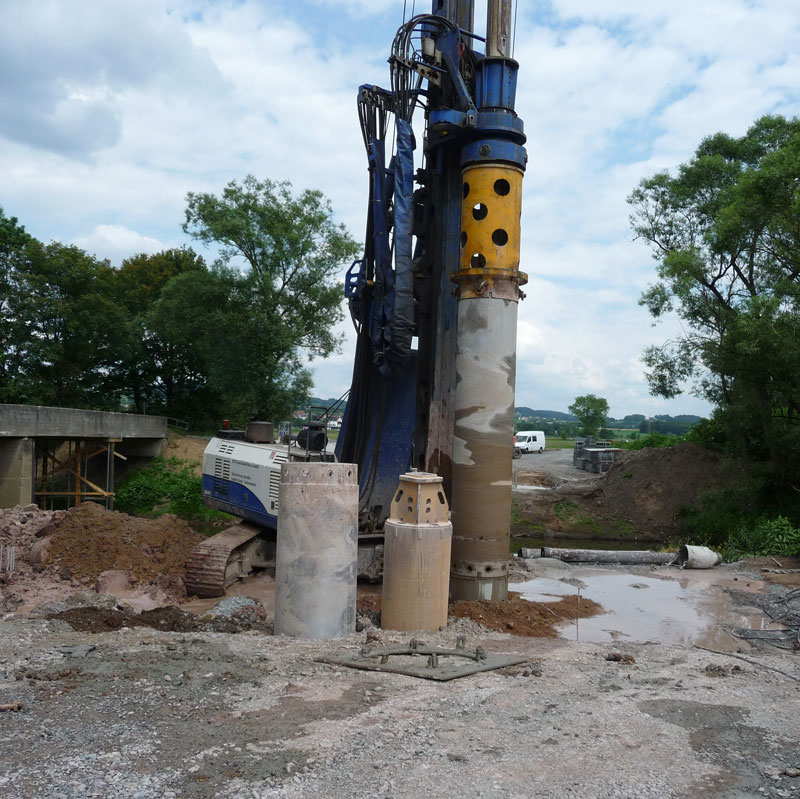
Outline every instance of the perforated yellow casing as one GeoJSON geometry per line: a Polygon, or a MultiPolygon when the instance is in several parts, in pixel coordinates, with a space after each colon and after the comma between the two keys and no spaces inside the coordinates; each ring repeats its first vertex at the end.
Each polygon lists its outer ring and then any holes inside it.
{"type": "Polygon", "coordinates": [[[516,273],[519,267],[520,253],[520,227],[522,182],[523,172],[511,166],[491,163],[468,166],[462,172],[462,206],[459,273],[463,275],[501,272],[516,273]]]}

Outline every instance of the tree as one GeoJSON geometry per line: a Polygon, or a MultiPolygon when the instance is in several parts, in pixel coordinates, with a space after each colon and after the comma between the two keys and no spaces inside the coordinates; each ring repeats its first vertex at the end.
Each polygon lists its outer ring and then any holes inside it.
{"type": "Polygon", "coordinates": [[[78,248],[54,242],[44,245],[29,236],[21,247],[17,247],[8,262],[10,267],[6,273],[7,292],[3,304],[3,380],[0,386],[0,401],[78,407],[116,408],[118,397],[109,389],[108,376],[114,366],[125,321],[124,311],[114,301],[114,271],[106,261],[99,261],[78,248]]]}
{"type": "Polygon", "coordinates": [[[714,419],[727,430],[727,441],[742,454],[769,462],[775,477],[790,482],[800,476],[800,311],[800,152],[800,120],[769,116],[759,120],[739,139],[720,133],[703,140],[691,161],[680,166],[675,177],[665,171],[643,181],[628,199],[633,208],[631,223],[636,236],[651,244],[659,280],[644,292],[641,301],[656,319],[673,310],[684,321],[684,335],[645,351],[651,394],[668,397],[679,395],[686,385],[718,407],[714,419]]]}
{"type": "Polygon", "coordinates": [[[303,367],[298,354],[291,349],[291,341],[280,340],[281,329],[273,330],[268,309],[264,308],[252,286],[253,277],[218,265],[210,269],[192,270],[178,276],[167,284],[146,318],[147,329],[160,346],[153,356],[158,378],[154,390],[160,402],[174,414],[210,423],[224,416],[242,421],[254,416],[276,420],[287,417],[292,408],[304,403],[311,387],[310,373],[303,367]]]}
{"type": "Polygon", "coordinates": [[[132,397],[137,412],[144,413],[148,407],[151,411],[163,404],[163,392],[158,391],[161,378],[158,367],[166,359],[162,349],[169,346],[147,328],[147,316],[159,298],[165,286],[174,278],[186,272],[204,270],[205,264],[202,258],[189,248],[165,250],[152,255],[138,254],[124,260],[116,275],[116,300],[128,312],[115,377],[120,390],[132,397]]]}
{"type": "Polygon", "coordinates": [[[296,357],[300,348],[313,355],[325,357],[338,349],[341,340],[334,332],[335,325],[343,318],[341,285],[335,280],[343,265],[354,258],[359,248],[342,225],[335,223],[330,203],[319,191],[307,190],[294,196],[289,182],[259,181],[250,175],[240,183],[231,180],[219,197],[206,193],[188,193],[184,231],[203,243],[220,245],[221,264],[230,266],[237,257],[244,258],[250,269],[250,288],[256,293],[260,317],[272,334],[275,345],[269,360],[275,364],[296,357]]]}
{"type": "Polygon", "coordinates": [[[609,406],[606,399],[590,394],[576,397],[575,401],[568,407],[568,411],[578,417],[582,424],[582,433],[587,436],[596,436],[600,428],[604,423],[609,411],[609,406]]]}
{"type": "Polygon", "coordinates": [[[624,417],[622,421],[622,427],[629,428],[638,428],[640,424],[646,420],[646,417],[642,414],[629,414],[624,417]]]}
{"type": "Polygon", "coordinates": [[[10,326],[11,321],[9,304],[14,278],[16,259],[30,239],[23,226],[19,224],[16,217],[6,217],[0,206],[0,401],[8,390],[9,368],[9,357],[11,353],[10,326]]]}

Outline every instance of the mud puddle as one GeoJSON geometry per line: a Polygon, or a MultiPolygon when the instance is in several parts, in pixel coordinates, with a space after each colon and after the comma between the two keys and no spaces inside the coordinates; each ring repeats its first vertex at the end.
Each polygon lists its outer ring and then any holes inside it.
{"type": "Polygon", "coordinates": [[[753,592],[753,606],[734,604],[719,582],[712,583],[707,574],[681,572],[678,579],[663,575],[655,577],[632,573],[594,569],[570,570],[570,582],[545,577],[509,586],[525,599],[537,602],[551,601],[556,597],[572,596],[590,599],[603,606],[606,613],[592,618],[575,620],[559,626],[561,636],[568,639],[597,643],[616,641],[647,642],[684,646],[698,645],[722,651],[733,651],[749,645],[731,635],[730,630],[737,627],[756,629],[780,629],[761,611],[759,591],[763,583],[748,584],[732,583],[738,589],[753,592]]]}

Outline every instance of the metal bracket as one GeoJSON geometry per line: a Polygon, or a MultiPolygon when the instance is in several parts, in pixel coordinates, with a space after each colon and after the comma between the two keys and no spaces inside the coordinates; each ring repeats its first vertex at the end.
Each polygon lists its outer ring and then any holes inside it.
{"type": "Polygon", "coordinates": [[[525,663],[528,658],[517,655],[490,655],[479,645],[472,651],[465,649],[465,636],[458,636],[455,649],[450,649],[428,646],[416,639],[411,639],[408,645],[374,649],[364,646],[357,655],[328,655],[315,659],[319,662],[365,670],[389,672],[438,681],[445,681],[477,673],[525,663]],[[419,656],[426,656],[426,663],[417,665],[407,660],[390,662],[390,658],[415,658],[419,656]],[[457,658],[462,662],[441,661],[448,658],[457,658]]]}

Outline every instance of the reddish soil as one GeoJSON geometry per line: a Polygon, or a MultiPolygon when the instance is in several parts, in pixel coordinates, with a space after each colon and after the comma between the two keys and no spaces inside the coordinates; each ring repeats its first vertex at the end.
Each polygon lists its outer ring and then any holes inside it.
{"type": "Polygon", "coordinates": [[[0,510],[0,544],[13,546],[15,550],[15,569],[9,574],[0,574],[0,613],[23,609],[65,597],[79,590],[108,584],[108,580],[98,581],[98,575],[112,570],[123,578],[119,586],[133,603],[138,601],[134,595],[145,593],[150,597],[143,606],[178,601],[185,597],[183,578],[189,553],[203,537],[192,530],[187,523],[171,515],[150,519],[142,519],[107,510],[97,504],[88,502],[66,511],[43,511],[32,505],[0,510]],[[31,562],[32,549],[36,555],[34,567],[31,562]]]}
{"type": "Polygon", "coordinates": [[[565,597],[551,603],[538,603],[523,599],[519,594],[511,591],[507,600],[458,601],[450,604],[449,615],[458,618],[468,618],[490,629],[522,636],[549,638],[559,638],[558,625],[579,618],[585,618],[601,614],[603,607],[589,599],[573,597],[565,597]]]}
{"type": "MultiPolygon", "coordinates": [[[[586,618],[603,613],[603,607],[589,599],[581,598],[567,597],[547,603],[538,603],[523,599],[517,592],[509,591],[509,599],[496,601],[458,601],[450,604],[448,613],[450,617],[470,619],[489,629],[521,636],[552,638],[559,638],[558,625],[579,618],[586,618]]],[[[358,609],[360,613],[380,611],[381,607],[381,595],[359,595],[358,600],[358,609]]]]}

